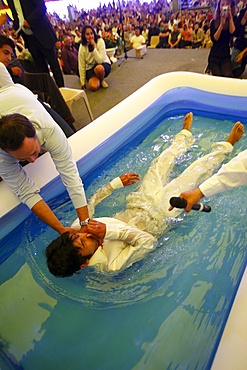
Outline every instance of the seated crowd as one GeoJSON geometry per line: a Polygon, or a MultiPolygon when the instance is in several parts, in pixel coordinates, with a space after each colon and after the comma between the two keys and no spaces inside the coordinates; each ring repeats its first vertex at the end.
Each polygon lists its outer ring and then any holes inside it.
{"type": "MultiPolygon", "coordinates": [[[[206,0],[202,0],[193,2],[193,8],[186,8],[179,11],[172,11],[171,4],[164,0],[158,0],[157,2],[145,3],[142,4],[138,1],[121,1],[121,9],[118,2],[113,2],[88,11],[74,9],[75,20],[62,19],[56,14],[48,14],[48,16],[57,36],[57,41],[55,45],[60,66],[64,74],[74,74],[80,76],[79,64],[78,60],[80,59],[79,52],[82,36],[82,31],[85,26],[91,26],[96,36],[94,36],[96,45],[98,36],[104,40],[106,52],[110,48],[115,48],[117,56],[125,51],[145,45],[148,47],[152,47],[152,36],[158,37],[158,41],[154,47],[159,48],[211,48],[213,44],[210,28],[210,24],[214,17],[214,4],[206,0]]],[[[18,58],[31,59],[30,52],[29,54],[21,37],[16,35],[11,28],[11,22],[2,26],[1,33],[13,39],[15,43],[15,50],[18,58]]],[[[235,16],[240,13],[244,5],[242,1],[238,1],[235,10],[235,16]]],[[[91,84],[96,91],[100,86],[107,87],[107,83],[103,80],[99,80],[98,84],[91,84]]],[[[108,58],[104,57],[104,62],[110,64],[114,62],[114,58],[108,58]]],[[[239,77],[240,73],[239,70],[235,77],[239,77]]],[[[224,73],[218,75],[224,76],[224,73]]],[[[243,74],[244,68],[241,69],[243,74]]],[[[21,72],[18,71],[20,77],[21,72]]]]}

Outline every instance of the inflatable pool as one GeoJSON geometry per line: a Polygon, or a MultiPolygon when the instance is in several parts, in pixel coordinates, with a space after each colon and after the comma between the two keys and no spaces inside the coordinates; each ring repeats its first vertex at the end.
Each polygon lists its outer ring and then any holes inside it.
{"type": "MultiPolygon", "coordinates": [[[[159,76],[152,80],[125,100],[71,137],[69,139],[73,151],[73,155],[78,164],[80,175],[84,178],[105,160],[113,155],[117,149],[133,141],[140,135],[151,130],[154,117],[158,121],[171,114],[183,113],[191,110],[199,114],[213,118],[222,116],[226,119],[237,119],[247,124],[247,81],[226,79],[183,72],[176,72],[159,76]],[[90,140],[85,140],[85,137],[90,137],[90,140]],[[108,123],[114,121],[114,125],[108,123]]],[[[247,302],[247,275],[245,271],[235,299],[212,366],[213,369],[241,369],[242,364],[247,362],[246,347],[247,336],[244,329],[247,318],[246,312],[247,302]]],[[[30,213],[10,191],[4,182],[0,182],[0,232],[2,241],[6,240],[9,234],[15,232],[16,228],[21,228],[21,223],[27,218],[30,213]]],[[[26,170],[40,187],[42,195],[47,202],[63,194],[64,188],[50,159],[49,155],[45,154],[33,164],[26,166],[26,170]]]]}

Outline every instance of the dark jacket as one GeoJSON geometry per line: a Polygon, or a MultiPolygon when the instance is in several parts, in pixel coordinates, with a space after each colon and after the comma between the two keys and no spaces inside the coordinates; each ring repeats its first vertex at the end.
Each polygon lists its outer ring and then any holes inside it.
{"type": "MultiPolygon", "coordinates": [[[[20,0],[20,2],[25,20],[30,24],[31,29],[35,36],[41,44],[45,47],[49,49],[54,45],[57,40],[55,32],[46,14],[46,8],[45,4],[43,0],[20,0]]],[[[19,27],[19,21],[17,13],[14,4],[14,0],[7,0],[8,4],[10,8],[14,19],[13,22],[13,27],[16,31],[19,27]]],[[[25,41],[25,33],[21,31],[21,34],[25,41]]]]}

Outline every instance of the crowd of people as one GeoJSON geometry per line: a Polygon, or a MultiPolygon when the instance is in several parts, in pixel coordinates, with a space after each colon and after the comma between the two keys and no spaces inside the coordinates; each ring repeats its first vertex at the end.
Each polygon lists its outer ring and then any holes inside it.
{"type": "Polygon", "coordinates": [[[227,77],[239,77],[243,74],[247,61],[247,42],[245,26],[247,17],[245,3],[241,0],[237,3],[230,0],[223,0],[213,3],[208,0],[195,1],[192,8],[185,8],[179,11],[172,10],[172,4],[164,0],[142,4],[138,1],[127,1],[113,2],[88,11],[73,9],[73,14],[62,19],[55,13],[42,18],[42,28],[45,32],[37,31],[37,19],[33,20],[32,31],[36,37],[34,41],[29,32],[32,26],[28,24],[24,32],[15,34],[18,24],[14,16],[14,22],[3,22],[1,33],[13,39],[16,45],[15,50],[19,58],[32,58],[39,72],[47,72],[49,66],[59,87],[64,86],[63,74],[75,74],[79,76],[83,90],[87,86],[94,91],[101,87],[109,87],[104,79],[110,72],[113,59],[107,53],[107,49],[114,47],[117,54],[145,45],[150,46],[152,36],[158,36],[159,40],[155,48],[210,48],[208,64],[205,60],[205,73],[227,77]],[[85,39],[86,27],[89,33],[93,33],[93,37],[85,39]]]}
{"type": "MultiPolygon", "coordinates": [[[[244,72],[247,60],[246,51],[247,47],[245,25],[247,17],[246,4],[241,0],[237,2],[230,0],[222,0],[217,2],[205,1],[197,1],[192,3],[193,7],[176,11],[172,9],[172,4],[164,0],[141,4],[137,1],[131,1],[113,2],[88,12],[74,10],[73,30],[70,21],[61,20],[56,14],[51,15],[50,19],[56,30],[62,46],[63,42],[63,34],[70,33],[78,50],[80,45],[80,36],[84,26],[90,24],[97,34],[105,40],[106,48],[110,37],[115,38],[115,43],[110,44],[118,47],[117,53],[127,51],[132,48],[137,48],[145,44],[150,47],[152,36],[159,36],[159,41],[155,48],[207,48],[211,49],[209,54],[208,65],[204,72],[217,76],[232,77],[240,77],[244,72]]],[[[207,63],[205,60],[205,68],[207,63]]]]}

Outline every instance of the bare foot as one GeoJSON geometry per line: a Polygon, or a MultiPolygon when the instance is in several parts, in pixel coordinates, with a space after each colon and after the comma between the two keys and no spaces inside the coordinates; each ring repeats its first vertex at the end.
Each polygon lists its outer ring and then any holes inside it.
{"type": "Polygon", "coordinates": [[[194,113],[190,112],[186,114],[184,118],[183,129],[185,129],[189,131],[190,131],[191,126],[193,121],[193,114],[194,113]]]}
{"type": "Polygon", "coordinates": [[[233,145],[239,140],[240,140],[244,133],[244,125],[239,121],[235,123],[232,129],[226,142],[228,142],[233,145]]]}

